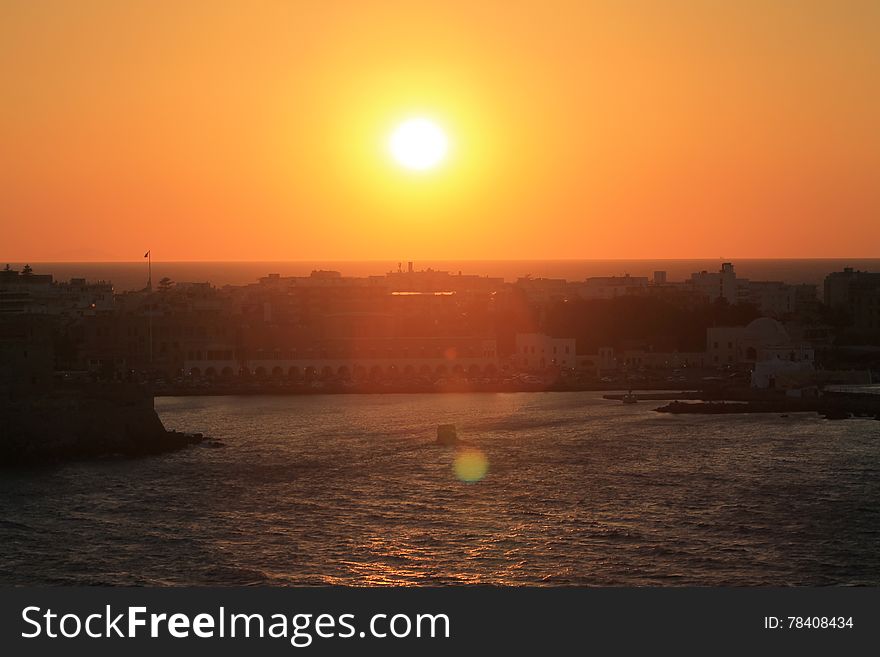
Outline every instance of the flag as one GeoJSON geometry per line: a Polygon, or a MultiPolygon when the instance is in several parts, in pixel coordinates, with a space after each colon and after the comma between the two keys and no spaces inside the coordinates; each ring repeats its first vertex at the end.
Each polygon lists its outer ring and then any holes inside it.
{"type": "Polygon", "coordinates": [[[150,255],[150,251],[147,251],[144,255],[143,257],[146,258],[150,255]]]}

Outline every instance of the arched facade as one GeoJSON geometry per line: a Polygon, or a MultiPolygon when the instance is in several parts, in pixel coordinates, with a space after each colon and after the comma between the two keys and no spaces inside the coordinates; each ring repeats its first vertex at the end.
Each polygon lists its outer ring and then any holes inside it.
{"type": "Polygon", "coordinates": [[[357,381],[380,381],[411,380],[418,377],[432,379],[453,375],[457,378],[479,378],[496,376],[504,364],[499,361],[494,340],[472,339],[407,338],[403,339],[350,340],[319,344],[309,347],[262,349],[254,351],[255,358],[219,361],[205,360],[187,362],[184,371],[204,376],[210,369],[222,376],[285,379],[292,382],[321,380],[327,382],[352,380],[357,381]]]}

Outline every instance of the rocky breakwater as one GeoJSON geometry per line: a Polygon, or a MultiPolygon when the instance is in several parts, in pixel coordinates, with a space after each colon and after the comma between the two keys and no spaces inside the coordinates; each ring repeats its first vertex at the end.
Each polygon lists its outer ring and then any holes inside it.
{"type": "Polygon", "coordinates": [[[751,413],[771,413],[784,414],[800,412],[815,412],[828,419],[846,419],[852,417],[864,417],[880,419],[880,396],[864,396],[824,395],[820,397],[804,399],[780,397],[739,401],[674,401],[653,410],[661,413],[684,414],[728,414],[751,413]]]}
{"type": "Polygon", "coordinates": [[[75,459],[116,456],[137,457],[176,450],[205,440],[201,434],[189,434],[166,430],[153,407],[153,395],[142,387],[123,385],[105,386],[86,385],[65,389],[56,389],[38,394],[22,395],[0,398],[0,467],[49,463],[75,459]]]}

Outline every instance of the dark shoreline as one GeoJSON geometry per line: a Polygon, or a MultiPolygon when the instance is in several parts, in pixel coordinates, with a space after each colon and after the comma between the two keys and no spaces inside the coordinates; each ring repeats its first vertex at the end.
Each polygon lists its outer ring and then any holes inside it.
{"type": "Polygon", "coordinates": [[[847,397],[832,395],[823,396],[807,399],[788,398],[740,401],[733,400],[693,401],[685,401],[675,400],[654,410],[661,413],[718,415],[733,414],[760,414],[773,413],[783,415],[806,412],[819,414],[827,419],[847,419],[851,417],[871,418],[880,420],[880,398],[869,399],[868,396],[856,397],[847,397]]]}
{"type": "Polygon", "coordinates": [[[687,386],[690,390],[675,392],[681,389],[667,384],[643,384],[637,387],[630,385],[588,384],[561,382],[528,384],[520,383],[498,383],[452,382],[444,384],[382,383],[358,384],[325,384],[318,386],[307,384],[275,384],[271,382],[258,383],[240,383],[205,386],[169,385],[157,384],[152,388],[156,397],[211,396],[307,395],[340,394],[433,394],[482,392],[489,393],[585,392],[603,392],[607,399],[618,399],[613,393],[631,388],[640,390],[639,398],[649,399],[650,391],[657,391],[655,399],[701,399],[703,394],[696,391],[697,386],[687,386]]]}
{"type": "MultiPolygon", "coordinates": [[[[870,394],[831,392],[818,396],[803,398],[789,397],[780,392],[760,391],[749,388],[735,388],[716,390],[675,390],[667,386],[657,385],[638,388],[634,395],[639,403],[666,401],[670,403],[651,409],[660,413],[710,415],[772,413],[783,414],[808,412],[817,413],[829,419],[845,419],[851,417],[880,418],[880,396],[870,394]]],[[[462,382],[458,384],[434,385],[377,384],[371,385],[326,385],[318,388],[305,385],[228,385],[198,388],[182,386],[156,387],[156,397],[225,396],[287,396],[341,394],[363,395],[394,394],[510,393],[601,392],[604,400],[622,402],[624,395],[622,387],[556,384],[540,385],[479,384],[462,382]]]]}
{"type": "Polygon", "coordinates": [[[0,469],[52,464],[83,459],[119,458],[134,458],[176,451],[207,440],[202,434],[166,430],[154,408],[152,392],[141,386],[123,384],[119,385],[89,385],[76,388],[65,388],[11,397],[0,401],[0,469]]]}

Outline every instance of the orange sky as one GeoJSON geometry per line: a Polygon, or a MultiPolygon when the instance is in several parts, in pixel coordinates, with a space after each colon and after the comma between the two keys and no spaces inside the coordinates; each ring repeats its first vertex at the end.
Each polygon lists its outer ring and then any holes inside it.
{"type": "Polygon", "coordinates": [[[148,248],[162,260],[276,260],[771,257],[877,256],[880,223],[880,2],[783,0],[738,1],[479,2],[279,1],[228,2],[5,0],[0,7],[0,260],[134,260],[148,248]],[[451,157],[439,170],[417,176],[394,167],[382,149],[394,123],[414,115],[432,116],[450,133],[451,157]]]}

